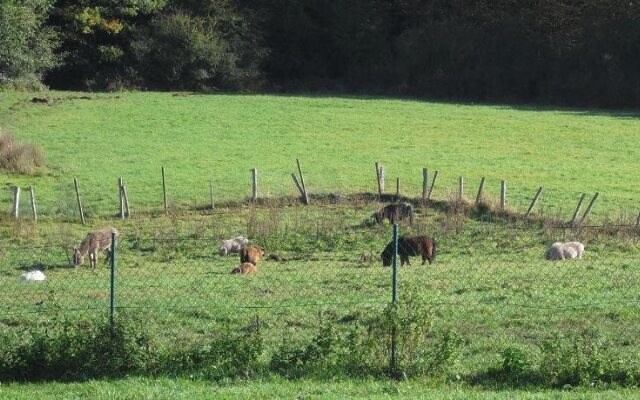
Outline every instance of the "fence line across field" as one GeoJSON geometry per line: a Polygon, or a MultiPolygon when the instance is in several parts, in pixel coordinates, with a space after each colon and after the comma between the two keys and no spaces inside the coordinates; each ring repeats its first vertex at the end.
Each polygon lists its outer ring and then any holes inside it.
{"type": "MultiPolygon", "coordinates": [[[[428,203],[433,200],[437,182],[441,171],[435,170],[430,182],[428,168],[422,168],[422,179],[421,192],[413,195],[407,193],[407,189],[403,190],[405,198],[409,198],[424,203],[428,203]]],[[[396,178],[395,192],[387,193],[385,189],[385,168],[380,163],[375,162],[375,179],[379,198],[381,201],[385,199],[392,200],[400,198],[400,177],[396,178]]],[[[309,205],[312,194],[309,189],[299,159],[296,159],[297,173],[291,173],[294,188],[300,195],[301,204],[309,205]]],[[[119,210],[118,215],[123,219],[131,217],[130,203],[136,199],[130,199],[128,190],[121,176],[118,180],[118,194],[119,204],[114,208],[119,210]]],[[[596,192],[582,216],[578,214],[581,208],[586,193],[583,193],[573,216],[569,219],[575,224],[583,224],[591,213],[600,194],[596,192]]],[[[251,193],[249,200],[255,202],[269,197],[268,193],[262,196],[258,191],[259,181],[257,168],[252,168],[250,181],[251,193]]],[[[169,214],[170,209],[169,184],[167,180],[166,170],[163,165],[161,169],[162,197],[165,214],[169,214]]],[[[78,178],[73,178],[73,183],[80,222],[86,224],[85,213],[86,205],[81,196],[78,178]]],[[[503,179],[500,183],[499,192],[499,210],[506,210],[508,205],[507,194],[507,181],[503,179]]],[[[19,212],[20,204],[20,187],[15,186],[14,193],[12,214],[14,218],[23,218],[19,212]]],[[[522,211],[524,218],[530,217],[541,196],[543,190],[540,186],[535,193],[526,212],[522,211]]],[[[485,196],[486,186],[486,179],[482,176],[474,202],[469,203],[477,207],[485,196]]],[[[460,200],[466,199],[465,188],[468,183],[463,176],[459,176],[457,180],[456,197],[460,200]]],[[[207,182],[209,197],[208,202],[210,210],[215,208],[213,178],[207,182]]],[[[34,185],[30,185],[30,191],[33,215],[36,221],[34,185]]],[[[150,204],[145,204],[138,209],[149,210],[150,204]]],[[[219,196],[221,192],[218,187],[216,195],[219,196]]],[[[442,193],[446,194],[446,190],[440,189],[442,193]]],[[[315,195],[322,195],[318,190],[315,195]]],[[[637,222],[640,226],[640,216],[637,222]]],[[[283,187],[288,186],[283,182],[283,187]]],[[[196,205],[196,209],[201,208],[196,205]]]]}

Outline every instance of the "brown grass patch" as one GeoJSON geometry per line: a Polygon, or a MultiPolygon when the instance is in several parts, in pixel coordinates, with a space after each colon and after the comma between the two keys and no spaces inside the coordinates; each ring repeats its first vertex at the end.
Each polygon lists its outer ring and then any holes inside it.
{"type": "Polygon", "coordinates": [[[7,171],[21,174],[32,175],[39,173],[44,166],[44,157],[41,149],[37,146],[31,143],[18,142],[10,135],[0,129],[0,168],[7,171]]]}

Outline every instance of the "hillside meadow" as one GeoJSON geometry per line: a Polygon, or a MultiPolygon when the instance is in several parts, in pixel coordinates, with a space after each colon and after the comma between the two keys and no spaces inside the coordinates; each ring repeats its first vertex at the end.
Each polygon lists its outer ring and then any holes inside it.
{"type": "Polygon", "coordinates": [[[485,176],[488,195],[499,196],[500,180],[507,179],[508,204],[525,210],[539,185],[545,188],[541,204],[546,212],[569,217],[581,193],[601,192],[593,216],[638,215],[637,160],[640,156],[640,120],[635,113],[443,103],[406,99],[352,97],[205,94],[128,92],[104,94],[59,92],[36,94],[54,100],[50,105],[30,102],[34,94],[7,92],[0,93],[0,126],[19,139],[35,143],[43,148],[48,167],[40,176],[28,177],[0,174],[6,189],[2,191],[2,210],[10,211],[11,185],[35,185],[41,216],[70,216],[76,212],[72,178],[77,177],[88,216],[112,216],[118,209],[117,178],[122,176],[127,187],[133,213],[163,209],[161,166],[166,167],[169,204],[174,207],[201,207],[209,203],[209,182],[212,178],[217,201],[246,199],[251,193],[250,168],[258,168],[259,196],[270,197],[296,194],[290,175],[296,168],[295,159],[300,158],[310,193],[340,193],[377,192],[374,164],[377,160],[386,167],[387,191],[395,191],[395,178],[400,178],[401,194],[417,198],[422,192],[422,167],[440,171],[433,198],[443,199],[456,190],[458,176],[465,176],[465,195],[474,198],[480,178],[485,176]]]}
{"type": "MultiPolygon", "coordinates": [[[[122,232],[117,251],[117,319],[144,328],[139,334],[150,339],[146,364],[128,370],[132,377],[123,380],[23,385],[2,383],[0,395],[10,397],[63,395],[118,398],[119,390],[140,398],[169,398],[195,392],[198,397],[302,396],[306,398],[410,396],[436,398],[582,398],[638,395],[633,389],[600,391],[640,382],[638,324],[639,247],[635,228],[555,229],[541,221],[518,221],[447,205],[461,175],[466,178],[466,197],[474,197],[478,182],[484,175],[489,196],[498,196],[500,179],[508,180],[508,204],[523,211],[539,185],[546,189],[539,207],[546,215],[568,219],[580,194],[601,192],[592,220],[638,215],[636,160],[640,154],[640,118],[632,113],[425,102],[411,99],[164,93],[90,93],[48,92],[40,95],[53,99],[51,105],[31,103],[32,93],[0,93],[0,126],[19,139],[36,143],[44,150],[48,167],[35,177],[1,173],[0,276],[1,300],[0,333],[24,346],[39,339],[42,327],[55,346],[37,371],[66,371],[60,379],[81,380],[66,360],[85,354],[68,339],[89,340],[81,330],[52,329],[56,323],[79,320],[105,321],[109,303],[109,271],[101,257],[97,272],[70,266],[70,252],[90,229],[112,224],[122,232]],[[416,225],[401,228],[401,234],[427,234],[438,238],[438,255],[434,265],[420,266],[418,257],[399,271],[399,302],[406,307],[401,326],[409,332],[402,340],[400,363],[411,379],[394,383],[379,378],[389,365],[388,345],[373,334],[391,297],[391,271],[380,266],[379,253],[391,237],[391,226],[376,227],[364,222],[384,204],[360,193],[376,191],[373,165],[377,160],[386,167],[388,192],[394,190],[394,177],[400,177],[402,196],[419,197],[423,166],[440,173],[432,204],[416,206],[416,225]],[[237,374],[205,363],[220,333],[228,329],[241,337],[260,335],[263,344],[248,372],[237,374]],[[241,234],[268,250],[256,276],[234,276],[228,272],[237,265],[237,256],[223,257],[215,253],[220,239],[241,234]],[[22,220],[10,220],[12,185],[35,185],[41,221],[32,223],[24,195],[22,220]],[[586,242],[585,258],[561,264],[544,261],[541,256],[551,242],[567,239],[586,242]],[[291,179],[296,157],[301,160],[311,194],[336,193],[305,207],[291,197],[296,193],[291,179]],[[123,221],[113,218],[118,208],[117,177],[126,180],[133,218],[123,221]],[[251,189],[249,169],[258,168],[260,196],[288,198],[253,205],[245,201],[251,189]],[[43,268],[48,280],[40,285],[22,285],[17,275],[32,268],[43,268]],[[77,222],[73,176],[79,180],[88,221],[85,227],[77,222]],[[171,214],[162,217],[161,165],[166,168],[171,214]],[[219,206],[205,211],[212,177],[219,206]],[[345,357],[355,351],[373,351],[361,360],[345,357]],[[350,342],[353,334],[364,332],[362,342],[350,342]],[[580,390],[551,391],[569,385],[580,390]],[[226,377],[212,386],[211,376],[226,377]]],[[[13,364],[24,367],[16,353],[0,353],[1,373],[15,378],[13,364]]]]}

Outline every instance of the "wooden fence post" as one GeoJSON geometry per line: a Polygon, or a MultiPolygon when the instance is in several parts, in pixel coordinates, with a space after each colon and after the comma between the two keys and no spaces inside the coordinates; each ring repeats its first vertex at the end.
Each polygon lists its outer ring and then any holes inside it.
{"type": "Polygon", "coordinates": [[[14,189],[13,214],[14,218],[18,219],[19,217],[19,209],[20,195],[21,189],[19,186],[15,186],[14,189]]]}
{"type": "Polygon", "coordinates": [[[78,183],[76,178],[74,178],[74,185],[76,194],[77,202],[79,210],[81,221],[84,226],[85,223],[85,219],[79,189],[78,183]]]}
{"type": "Polygon", "coordinates": [[[579,223],[581,226],[590,213],[596,201],[599,196],[599,192],[596,192],[580,221],[579,223]]]}
{"type": "Polygon", "coordinates": [[[118,188],[120,204],[120,209],[119,207],[120,213],[120,218],[123,219],[125,218],[125,206],[124,202],[123,185],[123,180],[120,176],[120,178],[118,178],[118,188]]]}
{"type": "Polygon", "coordinates": [[[427,198],[427,200],[430,200],[432,196],[435,185],[439,174],[439,172],[437,169],[434,174],[434,176],[432,182],[427,198]]]}
{"type": "Polygon", "coordinates": [[[428,186],[428,170],[427,168],[423,168],[423,176],[422,195],[422,201],[423,203],[426,199],[428,186]]]}
{"type": "Polygon", "coordinates": [[[252,201],[256,202],[258,199],[258,175],[257,170],[258,169],[255,168],[251,169],[252,181],[252,201]]]}
{"type": "Polygon", "coordinates": [[[527,211],[525,215],[525,218],[529,216],[536,204],[543,190],[543,187],[539,187],[527,211]]]}
{"type": "Polygon", "coordinates": [[[126,187],[127,186],[123,184],[121,188],[123,200],[124,200],[124,215],[126,218],[130,218],[130,210],[128,197],[126,187]]]}
{"type": "Polygon", "coordinates": [[[396,198],[399,198],[400,194],[400,182],[399,177],[397,177],[396,182],[396,198]]]}
{"type": "Polygon", "coordinates": [[[479,187],[475,201],[475,205],[477,206],[481,200],[482,198],[484,187],[485,181],[485,177],[482,177],[480,183],[479,187]]]}
{"type": "Polygon", "coordinates": [[[380,168],[381,168],[378,162],[375,162],[376,173],[376,177],[378,189],[378,193],[380,198],[382,197],[383,192],[381,183],[380,168]]]}
{"type": "Polygon", "coordinates": [[[570,221],[569,220],[569,225],[573,225],[578,214],[581,208],[583,202],[586,196],[586,193],[583,193],[580,198],[578,202],[575,210],[570,221]]]}
{"type": "Polygon", "coordinates": [[[300,198],[304,198],[304,192],[301,186],[295,173],[291,173],[292,178],[296,187],[300,194],[300,198]]]}
{"type": "Polygon", "coordinates": [[[210,179],[210,205],[211,209],[214,209],[215,205],[214,200],[214,194],[213,179],[210,179]]]}
{"type": "Polygon", "coordinates": [[[505,209],[506,205],[506,199],[507,191],[506,180],[502,180],[501,183],[500,202],[500,207],[503,211],[505,209]]]}
{"type": "Polygon", "coordinates": [[[309,201],[308,194],[304,177],[299,159],[296,159],[296,161],[300,177],[300,183],[302,187],[303,192],[304,204],[308,205],[309,201]]]}
{"type": "Polygon", "coordinates": [[[464,179],[461,175],[459,178],[459,187],[458,196],[459,200],[463,200],[464,196],[464,179]]]}
{"type": "Polygon", "coordinates": [[[165,169],[163,165],[161,168],[162,176],[163,196],[164,204],[164,208],[165,214],[168,214],[168,208],[167,195],[166,188],[165,169]]]}
{"type": "Polygon", "coordinates": [[[37,215],[36,204],[34,187],[33,186],[29,186],[30,198],[31,207],[34,218],[34,221],[37,222],[37,215]]]}

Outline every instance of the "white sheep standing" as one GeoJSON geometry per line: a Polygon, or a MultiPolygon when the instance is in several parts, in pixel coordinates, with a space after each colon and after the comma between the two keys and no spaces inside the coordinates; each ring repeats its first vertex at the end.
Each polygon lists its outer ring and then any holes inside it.
{"type": "Polygon", "coordinates": [[[218,249],[218,254],[227,256],[232,253],[239,253],[242,248],[249,242],[247,238],[243,236],[239,236],[233,239],[222,240],[222,246],[218,249]]]}
{"type": "Polygon", "coordinates": [[[572,259],[576,258],[581,259],[584,251],[584,245],[579,242],[569,242],[567,243],[557,242],[553,243],[545,253],[545,260],[559,260],[572,259]]]}

